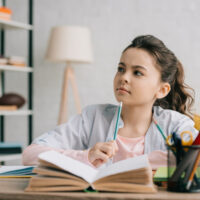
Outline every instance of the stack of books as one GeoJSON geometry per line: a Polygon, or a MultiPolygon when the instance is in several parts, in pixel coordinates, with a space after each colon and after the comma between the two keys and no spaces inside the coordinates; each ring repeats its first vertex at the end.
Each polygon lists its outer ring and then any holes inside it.
{"type": "Polygon", "coordinates": [[[6,57],[1,55],[0,58],[0,65],[10,65],[24,67],[26,66],[26,59],[24,57],[18,56],[14,56],[6,57]]]}
{"type": "Polygon", "coordinates": [[[6,64],[11,65],[12,65],[24,67],[26,64],[25,58],[24,57],[16,56],[11,56],[9,57],[8,58],[8,63],[6,64]]]}

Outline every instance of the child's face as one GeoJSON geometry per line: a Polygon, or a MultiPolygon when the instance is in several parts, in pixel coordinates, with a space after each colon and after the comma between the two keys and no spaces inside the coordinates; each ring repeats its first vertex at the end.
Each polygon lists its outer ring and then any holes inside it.
{"type": "Polygon", "coordinates": [[[128,48],[122,55],[118,66],[118,70],[115,76],[114,81],[114,91],[117,101],[122,101],[123,104],[130,105],[153,105],[154,101],[157,99],[160,94],[162,84],[160,80],[160,74],[159,70],[155,66],[156,64],[154,58],[146,51],[142,49],[136,48],[128,48]]]}

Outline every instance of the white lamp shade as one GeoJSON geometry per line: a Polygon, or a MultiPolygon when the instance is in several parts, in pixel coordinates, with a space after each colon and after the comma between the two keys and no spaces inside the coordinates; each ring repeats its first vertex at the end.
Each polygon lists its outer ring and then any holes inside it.
{"type": "Polygon", "coordinates": [[[58,26],[60,27],[56,27],[52,28],[51,34],[49,40],[48,46],[46,54],[46,59],[57,62],[80,62],[91,63],[93,59],[92,55],[91,42],[91,37],[89,29],[85,27],[73,26],[58,26]]]}

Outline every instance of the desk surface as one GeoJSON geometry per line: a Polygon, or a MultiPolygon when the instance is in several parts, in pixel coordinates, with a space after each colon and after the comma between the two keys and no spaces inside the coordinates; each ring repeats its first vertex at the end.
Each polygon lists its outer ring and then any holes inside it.
{"type": "Polygon", "coordinates": [[[0,200],[9,200],[13,199],[18,200],[36,200],[34,199],[42,200],[55,200],[53,199],[59,200],[63,200],[92,199],[96,200],[97,199],[107,200],[120,199],[125,199],[132,200],[130,199],[151,200],[149,199],[156,200],[165,200],[170,199],[179,200],[186,199],[184,200],[194,199],[198,199],[200,200],[200,193],[178,193],[168,192],[163,190],[159,190],[159,192],[155,194],[137,194],[129,193],[131,194],[117,193],[105,193],[101,192],[97,193],[67,192],[48,193],[40,192],[24,192],[29,180],[28,178],[19,178],[15,179],[11,178],[8,179],[0,178],[0,200]]]}

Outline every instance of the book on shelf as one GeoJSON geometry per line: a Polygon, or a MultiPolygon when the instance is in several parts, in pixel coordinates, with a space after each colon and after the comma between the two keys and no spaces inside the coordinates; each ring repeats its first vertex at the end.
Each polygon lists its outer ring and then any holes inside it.
{"type": "Polygon", "coordinates": [[[17,67],[26,67],[26,61],[24,57],[14,56],[7,57],[1,56],[0,57],[0,65],[4,65],[4,66],[6,65],[10,67],[10,66],[17,67]]]}
{"type": "Polygon", "coordinates": [[[102,191],[122,192],[139,193],[153,193],[157,192],[156,187],[153,183],[153,179],[152,172],[148,159],[146,155],[139,156],[134,158],[130,158],[112,164],[106,167],[98,169],[92,167],[86,164],[55,151],[47,151],[39,155],[39,165],[32,171],[38,175],[32,177],[29,182],[28,186],[25,191],[81,191],[91,187],[93,190],[102,191]]]}
{"type": "Polygon", "coordinates": [[[9,154],[17,154],[22,153],[22,146],[19,144],[4,142],[0,142],[0,155],[9,154]]]}
{"type": "Polygon", "coordinates": [[[18,109],[16,105],[0,105],[0,111],[14,111],[18,109]]]}
{"type": "Polygon", "coordinates": [[[11,56],[9,57],[8,58],[8,63],[6,64],[12,65],[18,67],[25,67],[26,65],[26,61],[24,57],[15,56],[11,56]]]}

